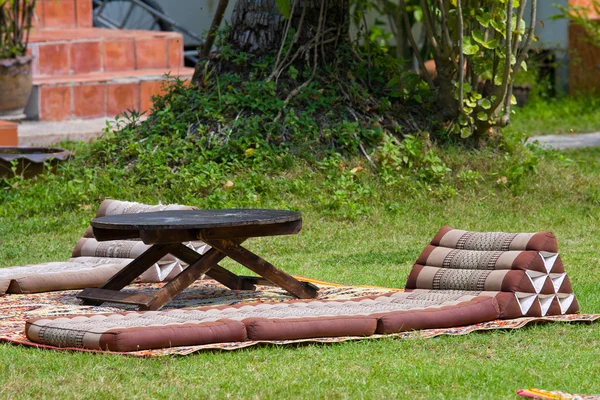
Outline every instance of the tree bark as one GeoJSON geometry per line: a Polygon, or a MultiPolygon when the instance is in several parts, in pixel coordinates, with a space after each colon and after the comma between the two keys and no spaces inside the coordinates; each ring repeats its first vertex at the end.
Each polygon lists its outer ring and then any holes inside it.
{"type": "Polygon", "coordinates": [[[438,85],[437,102],[440,108],[441,115],[446,119],[455,119],[458,115],[458,101],[455,96],[456,86],[451,82],[456,78],[457,72],[455,65],[450,57],[438,56],[435,57],[438,85]]]}
{"type": "MultiPolygon", "coordinates": [[[[258,55],[271,53],[279,49],[283,37],[286,20],[277,9],[275,0],[237,0],[231,19],[231,33],[229,41],[234,49],[258,55]]],[[[319,31],[319,23],[323,24],[321,32],[328,32],[326,37],[329,38],[333,32],[338,36],[336,42],[329,42],[327,47],[335,46],[348,39],[349,21],[349,0],[293,0],[290,9],[294,10],[291,16],[291,26],[297,30],[301,22],[302,28],[296,41],[300,45],[309,43],[319,31]]]]}

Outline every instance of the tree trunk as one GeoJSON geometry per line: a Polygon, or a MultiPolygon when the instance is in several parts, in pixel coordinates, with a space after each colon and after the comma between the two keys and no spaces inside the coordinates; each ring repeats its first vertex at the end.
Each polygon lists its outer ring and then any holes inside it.
{"type": "MultiPolygon", "coordinates": [[[[393,16],[395,25],[397,26],[395,38],[396,44],[396,57],[401,60],[403,66],[407,69],[413,70],[413,55],[407,35],[405,33],[407,28],[405,25],[405,21],[403,17],[403,11],[400,6],[396,6],[396,11],[393,16]]],[[[414,49],[414,51],[419,51],[419,49],[414,49]]]]}
{"type": "Polygon", "coordinates": [[[438,87],[437,100],[440,110],[441,115],[446,119],[455,119],[458,115],[458,102],[455,95],[456,88],[453,82],[456,78],[457,73],[455,65],[449,57],[439,56],[441,57],[435,57],[438,87]]]}
{"type": "MultiPolygon", "coordinates": [[[[237,0],[231,19],[231,33],[229,41],[234,49],[260,55],[278,51],[284,39],[286,20],[277,8],[275,0],[237,0]]],[[[349,24],[349,0],[293,0],[290,6],[291,14],[291,26],[295,28],[298,35],[294,42],[300,46],[309,43],[318,34],[322,34],[321,41],[337,36],[335,40],[327,43],[328,49],[348,40],[349,24]],[[321,22],[321,30],[318,30],[321,22]]]]}

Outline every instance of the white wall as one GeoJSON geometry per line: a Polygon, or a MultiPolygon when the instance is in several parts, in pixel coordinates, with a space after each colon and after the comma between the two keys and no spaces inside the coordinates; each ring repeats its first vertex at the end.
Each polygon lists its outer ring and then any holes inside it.
{"type": "MultiPolygon", "coordinates": [[[[559,10],[552,5],[557,4],[567,7],[568,0],[538,0],[537,15],[537,21],[535,31],[538,41],[533,43],[534,48],[553,49],[559,49],[564,50],[568,49],[568,19],[551,20],[550,17],[554,15],[559,14],[559,10]],[[543,20],[543,26],[538,22],[543,20]]],[[[524,20],[529,23],[530,8],[531,0],[529,0],[524,15],[524,20]]]]}

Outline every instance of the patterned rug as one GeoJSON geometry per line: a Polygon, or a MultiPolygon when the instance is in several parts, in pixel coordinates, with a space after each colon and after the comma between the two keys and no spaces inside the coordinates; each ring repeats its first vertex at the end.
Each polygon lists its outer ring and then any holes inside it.
{"type": "MultiPolygon", "coordinates": [[[[117,305],[83,306],[75,296],[80,290],[72,290],[23,295],[13,294],[0,297],[0,341],[47,349],[98,352],[94,350],[60,348],[32,343],[24,335],[25,320],[33,318],[68,315],[119,312],[125,310],[135,310],[135,306],[117,305]]],[[[329,343],[356,340],[374,339],[384,337],[411,338],[429,338],[442,335],[463,335],[474,331],[500,329],[518,329],[532,322],[591,322],[600,319],[600,314],[575,314],[537,318],[522,318],[511,320],[500,320],[463,327],[406,332],[389,335],[375,335],[366,337],[343,337],[277,341],[252,341],[171,348],[122,353],[111,353],[138,356],[185,355],[204,350],[234,350],[265,343],[281,345],[295,343],[329,343]]],[[[277,287],[258,286],[256,291],[231,291],[211,279],[197,281],[164,307],[164,309],[194,308],[215,305],[246,304],[261,302],[283,302],[295,299],[285,291],[277,287]]],[[[342,300],[403,290],[368,286],[347,286],[297,277],[301,280],[313,283],[319,287],[319,300],[342,300]]],[[[128,287],[123,291],[152,292],[163,284],[136,284],[128,287]]]]}
{"type": "Polygon", "coordinates": [[[560,391],[551,391],[535,388],[530,389],[521,389],[516,393],[520,396],[538,399],[543,399],[547,400],[556,399],[588,400],[600,400],[600,394],[589,395],[575,394],[568,393],[560,391]]]}

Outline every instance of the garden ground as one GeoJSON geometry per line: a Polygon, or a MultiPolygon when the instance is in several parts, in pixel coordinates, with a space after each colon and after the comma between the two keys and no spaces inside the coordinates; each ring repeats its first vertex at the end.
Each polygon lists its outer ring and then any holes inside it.
{"type": "MultiPolygon", "coordinates": [[[[45,351],[5,344],[0,346],[0,397],[170,398],[175,396],[205,398],[388,398],[514,398],[519,388],[535,387],[581,393],[600,393],[599,333],[597,325],[551,324],[527,327],[518,331],[477,333],[461,337],[441,337],[424,340],[371,340],[331,345],[313,345],[286,347],[269,346],[232,352],[207,352],[179,358],[136,359],[120,356],[45,351]]],[[[390,193],[391,187],[374,182],[364,184],[373,192],[368,197],[394,199],[366,204],[365,212],[349,219],[327,210],[314,198],[324,176],[300,165],[287,179],[301,182],[302,189],[252,199],[252,206],[294,208],[303,212],[304,228],[299,235],[250,242],[250,247],[291,273],[340,283],[402,287],[413,261],[440,226],[446,224],[465,229],[484,231],[553,231],[559,239],[559,247],[583,313],[600,313],[600,261],[598,227],[600,220],[600,149],[585,149],[563,153],[546,153],[531,176],[525,176],[518,194],[501,187],[493,177],[448,197],[417,191],[390,193]]],[[[16,265],[66,259],[93,214],[94,206],[84,206],[78,210],[33,213],[27,218],[6,215],[0,218],[0,265],[16,265]]],[[[457,171],[461,164],[485,173],[491,155],[476,151],[467,153],[449,151],[446,162],[457,171]]],[[[238,204],[247,204],[248,199],[238,198],[238,204]]],[[[340,207],[353,207],[350,200],[340,207]]]]}

